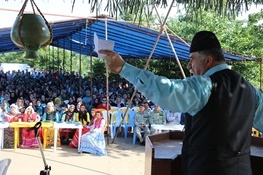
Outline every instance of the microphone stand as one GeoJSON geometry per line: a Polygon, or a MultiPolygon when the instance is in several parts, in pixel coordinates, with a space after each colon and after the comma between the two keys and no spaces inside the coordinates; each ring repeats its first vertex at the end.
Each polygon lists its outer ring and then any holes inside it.
{"type": "Polygon", "coordinates": [[[48,164],[46,162],[42,147],[42,145],[39,137],[39,133],[38,131],[42,124],[40,121],[38,122],[32,127],[27,130],[28,131],[34,130],[36,139],[37,139],[38,144],[42,157],[44,165],[44,170],[42,170],[40,171],[40,175],[50,175],[51,167],[52,166],[48,166],[48,164]]]}

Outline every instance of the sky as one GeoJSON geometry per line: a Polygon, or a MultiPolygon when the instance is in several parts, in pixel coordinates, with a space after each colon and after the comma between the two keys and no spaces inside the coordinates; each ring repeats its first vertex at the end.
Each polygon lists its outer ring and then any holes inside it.
{"type": "MultiPolygon", "coordinates": [[[[58,14],[78,15],[79,16],[83,15],[83,16],[88,14],[89,10],[89,5],[87,0],[76,0],[75,5],[75,7],[73,13],[71,13],[72,1],[73,0],[34,0],[34,1],[42,13],[43,12],[58,14]]],[[[20,10],[25,0],[10,0],[6,1],[4,0],[0,0],[1,2],[1,4],[0,8],[4,8],[20,10]]],[[[27,10],[32,10],[31,4],[29,0],[26,7],[27,10]]]]}
{"type": "MultiPolygon", "coordinates": [[[[71,12],[72,4],[72,0],[36,0],[34,1],[40,10],[44,15],[46,19],[50,22],[54,21],[67,20],[78,17],[87,17],[94,16],[97,14],[93,13],[90,13],[90,4],[88,4],[88,0],[76,0],[76,3],[74,7],[73,12],[71,12]],[[49,14],[56,14],[56,16],[52,15],[46,15],[49,14]]],[[[1,4],[0,9],[0,28],[10,27],[12,26],[14,22],[16,17],[23,5],[25,0],[0,0],[1,4]]],[[[238,19],[242,19],[246,18],[248,14],[252,12],[254,13],[260,11],[260,10],[263,6],[261,6],[257,8],[252,8],[249,12],[238,18],[238,19]]],[[[32,8],[29,0],[26,7],[25,11],[31,11],[32,13],[32,8]]],[[[158,10],[161,15],[166,15],[168,8],[166,9],[160,9],[158,10]]],[[[171,15],[173,15],[172,13],[176,13],[177,9],[171,9],[171,15]]],[[[107,12],[103,11],[99,13],[107,15],[107,12]]]]}
{"type": "MultiPolygon", "coordinates": [[[[78,17],[83,17],[94,16],[95,14],[90,13],[90,10],[89,5],[87,0],[85,0],[83,4],[81,0],[76,0],[76,3],[72,13],[71,11],[72,5],[70,0],[35,0],[35,2],[37,6],[48,21],[51,21],[66,20],[78,17]],[[56,14],[56,16],[50,15],[45,15],[48,14],[56,14]],[[57,16],[60,15],[62,16],[57,16]]],[[[22,7],[24,3],[24,0],[8,0],[8,3],[4,0],[0,0],[1,4],[0,9],[0,28],[6,27],[10,27],[12,26],[15,19],[22,7]]],[[[32,9],[30,1],[28,1],[25,11],[25,12],[28,11],[32,12],[32,9]]]]}

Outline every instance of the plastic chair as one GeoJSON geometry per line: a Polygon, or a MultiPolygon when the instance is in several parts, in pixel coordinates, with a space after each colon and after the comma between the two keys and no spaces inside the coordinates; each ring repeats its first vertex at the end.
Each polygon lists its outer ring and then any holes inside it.
{"type": "Polygon", "coordinates": [[[137,106],[135,106],[130,109],[136,112],[139,112],[139,107],[137,106]]]}
{"type": "Polygon", "coordinates": [[[252,136],[257,137],[259,137],[260,133],[259,135],[259,131],[254,128],[252,128],[252,136]]]}
{"type": "Polygon", "coordinates": [[[128,114],[129,120],[129,122],[125,124],[124,137],[125,138],[127,138],[128,134],[128,129],[131,128],[133,129],[134,125],[134,121],[135,115],[136,112],[132,110],[131,111],[130,110],[128,114]]]}
{"type": "Polygon", "coordinates": [[[121,110],[124,114],[126,110],[127,110],[127,114],[130,110],[131,109],[127,107],[122,107],[118,109],[121,110]],[[127,109],[128,108],[128,111],[127,109]]]}
{"type": "Polygon", "coordinates": [[[120,110],[116,111],[115,111],[112,116],[114,121],[115,118],[115,122],[111,125],[113,125],[113,137],[115,137],[117,128],[120,126],[121,127],[125,130],[125,125],[122,124],[121,121],[122,123],[123,112],[120,110]]]}
{"type": "Polygon", "coordinates": [[[107,113],[107,110],[103,110],[101,111],[103,115],[103,119],[104,118],[106,122],[110,120],[111,116],[111,112],[109,110],[107,113]],[[107,115],[108,112],[108,117],[107,115]]]}
{"type": "Polygon", "coordinates": [[[110,112],[112,112],[112,113],[118,110],[119,110],[119,108],[115,106],[111,106],[110,112]]]}
{"type": "MultiPolygon", "coordinates": [[[[128,123],[128,114],[131,109],[130,108],[126,107],[122,107],[118,110],[121,110],[123,113],[124,115],[126,111],[127,110],[127,112],[123,122],[124,124],[128,123]],[[128,108],[128,111],[127,109],[128,108]]],[[[124,116],[123,115],[123,117],[124,117],[124,116]]]]}
{"type": "MultiPolygon", "coordinates": [[[[133,142],[132,142],[134,146],[136,143],[136,141],[137,137],[136,132],[133,131],[133,142]]],[[[141,131],[141,133],[144,133],[144,131],[141,131]]]]}
{"type": "Polygon", "coordinates": [[[137,137],[135,132],[133,130],[133,142],[132,142],[134,146],[136,143],[136,137],[137,137]]]}
{"type": "Polygon", "coordinates": [[[110,133],[112,139],[113,137],[113,131],[112,118],[112,114],[109,110],[108,113],[108,117],[107,114],[107,110],[102,110],[102,113],[105,120],[105,121],[107,127],[107,123],[109,128],[110,128],[110,133]]]}
{"type": "Polygon", "coordinates": [[[0,160],[0,175],[6,175],[7,173],[7,171],[11,162],[11,159],[7,158],[6,159],[0,160]]]}

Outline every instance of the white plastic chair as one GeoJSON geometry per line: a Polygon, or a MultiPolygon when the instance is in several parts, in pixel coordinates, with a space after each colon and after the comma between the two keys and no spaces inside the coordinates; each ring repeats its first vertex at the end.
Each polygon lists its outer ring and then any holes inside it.
{"type": "Polygon", "coordinates": [[[106,123],[106,127],[107,125],[110,129],[110,133],[112,139],[113,137],[113,132],[112,117],[112,112],[108,111],[107,113],[107,110],[102,110],[102,113],[106,123]],[[108,117],[107,115],[108,112],[108,117]],[[108,122],[108,126],[107,124],[108,122]]]}
{"type": "Polygon", "coordinates": [[[11,162],[11,159],[7,158],[6,159],[0,160],[0,175],[6,175],[7,173],[7,171],[11,162]]]}
{"type": "Polygon", "coordinates": [[[112,112],[105,110],[100,111],[102,112],[104,120],[107,122],[110,118],[110,113],[112,112]],[[107,115],[108,112],[108,117],[107,115]]]}
{"type": "Polygon", "coordinates": [[[119,110],[119,108],[115,106],[111,106],[111,108],[110,112],[112,112],[112,113],[118,110],[119,110]]]}

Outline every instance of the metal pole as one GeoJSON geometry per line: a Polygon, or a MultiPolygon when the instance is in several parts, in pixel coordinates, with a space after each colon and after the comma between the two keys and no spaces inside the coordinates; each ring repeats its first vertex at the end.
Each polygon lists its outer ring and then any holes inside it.
{"type": "Polygon", "coordinates": [[[71,40],[70,45],[70,73],[72,73],[72,58],[73,54],[72,49],[72,36],[71,34],[71,38],[70,42],[71,40]]]}
{"type": "Polygon", "coordinates": [[[51,57],[50,59],[51,51],[50,47],[51,47],[49,44],[49,63],[48,61],[49,65],[49,72],[51,69],[50,65],[51,67],[51,57]]]}
{"type": "Polygon", "coordinates": [[[260,66],[260,90],[262,90],[262,60],[263,59],[259,58],[260,66]]]}
{"type": "Polygon", "coordinates": [[[54,50],[54,46],[52,46],[52,58],[53,56],[52,60],[52,64],[53,70],[52,68],[53,72],[54,74],[54,69],[55,65],[54,67],[55,63],[55,57],[54,50]]]}
{"type": "MultiPolygon", "coordinates": [[[[108,80],[109,76],[108,78],[109,72],[106,64],[106,60],[105,62],[106,72],[106,96],[107,100],[106,101],[107,111],[106,115],[107,119],[107,128],[108,128],[110,120],[111,119],[108,119],[109,112],[108,108],[109,104],[109,92],[108,92],[109,90],[108,83],[109,85],[108,80]]],[[[107,17],[105,20],[105,40],[108,40],[108,36],[107,23],[107,17]]],[[[107,129],[107,143],[109,146],[109,129],[107,129]]]]}
{"type": "Polygon", "coordinates": [[[64,68],[62,68],[65,72],[65,57],[66,59],[65,52],[66,54],[65,49],[65,37],[63,40],[64,49],[63,47],[63,58],[62,67],[64,68]]]}
{"type": "Polygon", "coordinates": [[[80,51],[79,56],[79,91],[80,93],[82,89],[81,84],[81,60],[82,48],[81,44],[82,42],[81,41],[82,37],[81,36],[81,32],[79,32],[79,40],[80,42],[79,47],[80,51]]]}
{"type": "MultiPolygon", "coordinates": [[[[57,69],[59,72],[60,68],[60,59],[59,54],[60,56],[59,52],[60,48],[61,47],[57,47],[57,69]]],[[[57,45],[59,46],[59,40],[57,40],[57,45]]]]}
{"type": "Polygon", "coordinates": [[[92,53],[93,50],[91,37],[92,33],[92,23],[90,23],[90,80],[91,94],[92,97],[93,93],[93,80],[92,82],[93,74],[93,68],[92,64],[93,60],[92,53]]]}

